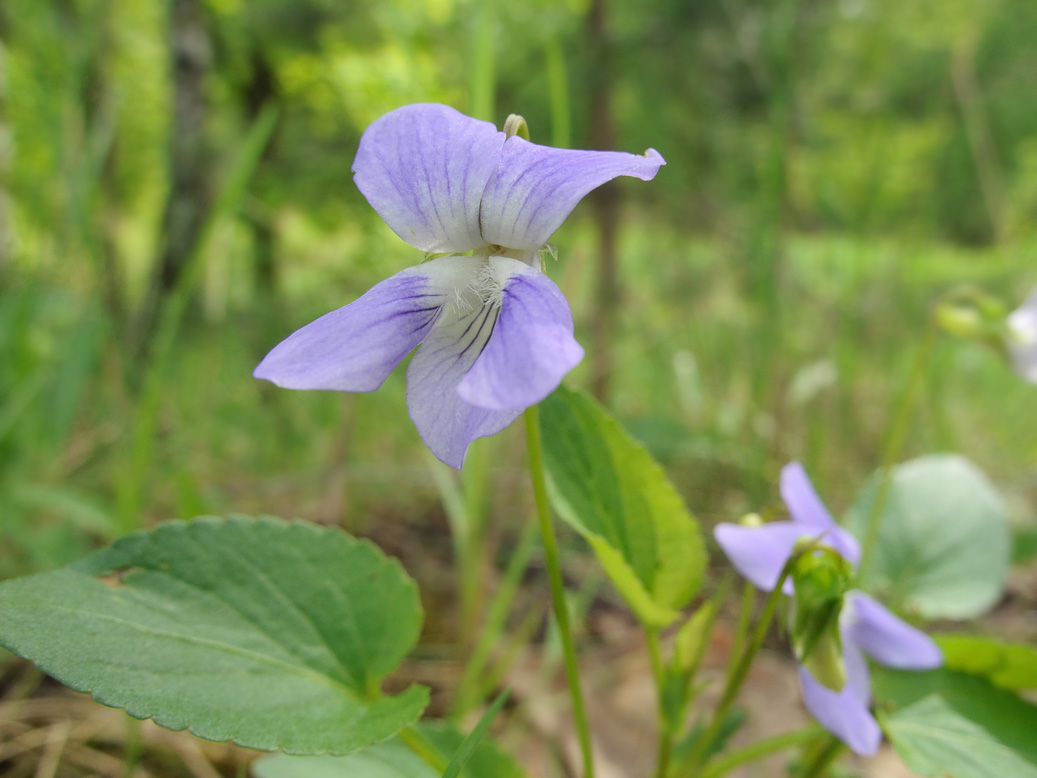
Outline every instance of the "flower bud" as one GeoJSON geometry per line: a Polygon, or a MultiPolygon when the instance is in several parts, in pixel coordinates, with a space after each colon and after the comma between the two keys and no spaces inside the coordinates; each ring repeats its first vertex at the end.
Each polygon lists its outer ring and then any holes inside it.
{"type": "Polygon", "coordinates": [[[798,661],[823,685],[837,691],[842,689],[845,683],[845,669],[843,665],[839,618],[843,603],[843,595],[849,590],[853,572],[851,564],[831,548],[822,545],[815,550],[804,553],[795,562],[791,571],[794,589],[794,604],[791,631],[793,647],[798,661]]]}

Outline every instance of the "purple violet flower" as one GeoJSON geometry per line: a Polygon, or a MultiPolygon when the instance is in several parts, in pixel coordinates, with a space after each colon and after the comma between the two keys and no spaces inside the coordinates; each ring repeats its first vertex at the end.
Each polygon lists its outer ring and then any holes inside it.
{"type": "Polygon", "coordinates": [[[1035,288],[1020,307],[1008,316],[1008,346],[1016,372],[1028,382],[1037,383],[1037,288],[1035,288]]]}
{"type": "MultiPolygon", "coordinates": [[[[821,683],[801,664],[798,671],[806,707],[821,724],[858,754],[868,756],[876,754],[881,740],[881,731],[869,708],[871,701],[870,677],[865,654],[880,664],[898,669],[923,670],[939,667],[944,662],[940,650],[930,637],[903,621],[871,597],[859,591],[850,591],[845,596],[839,619],[839,630],[847,681],[841,690],[830,689],[821,683]]],[[[716,539],[739,573],[761,589],[773,589],[798,540],[802,538],[820,538],[855,567],[860,561],[860,548],[855,538],[835,523],[817,494],[801,464],[793,461],[782,469],[779,489],[792,519],[751,527],[722,523],[715,528],[716,539]]],[[[788,581],[783,591],[791,593],[788,581]]]]}
{"type": "Polygon", "coordinates": [[[650,181],[665,161],[651,148],[642,156],[627,153],[569,150],[539,146],[440,104],[415,104],[396,109],[375,121],[363,134],[353,166],[354,181],[375,210],[404,241],[425,253],[449,254],[404,270],[376,285],[359,299],[303,327],[272,349],[253,374],[285,388],[369,392],[378,389],[394,368],[420,344],[407,370],[407,409],[423,440],[440,460],[460,469],[471,441],[504,430],[527,408],[550,394],[584,354],[574,338],[570,307],[557,286],[542,272],[539,251],[580,200],[590,191],[621,174],[650,181]]]}

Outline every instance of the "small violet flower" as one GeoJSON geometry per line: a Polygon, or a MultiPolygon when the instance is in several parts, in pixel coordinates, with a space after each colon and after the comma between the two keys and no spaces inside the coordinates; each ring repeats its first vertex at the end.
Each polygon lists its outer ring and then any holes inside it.
{"type": "Polygon", "coordinates": [[[539,251],[580,200],[590,191],[621,174],[651,180],[665,160],[651,148],[642,156],[624,153],[558,149],[536,145],[441,104],[416,104],[397,109],[375,121],[362,136],[353,166],[354,181],[373,208],[404,241],[427,254],[446,254],[405,270],[379,283],[355,301],[303,327],[271,350],[253,374],[286,388],[368,392],[376,390],[400,362],[420,344],[407,370],[407,406],[421,437],[439,459],[460,469],[471,441],[494,434],[511,424],[525,409],[548,396],[584,354],[574,337],[570,307],[557,286],[542,272],[539,251]]]}
{"type": "Polygon", "coordinates": [[[1008,327],[1008,346],[1016,372],[1029,382],[1037,384],[1037,287],[1029,295],[1021,307],[1010,314],[1007,321],[1008,327]]]}
{"type": "MultiPolygon", "coordinates": [[[[930,637],[904,622],[871,597],[859,591],[850,591],[845,596],[838,624],[846,682],[839,691],[829,688],[818,681],[801,663],[798,672],[806,707],[822,725],[860,755],[871,756],[877,752],[881,739],[879,726],[869,711],[871,700],[870,677],[865,654],[880,664],[898,669],[923,670],[938,667],[943,663],[942,653],[930,637]]],[[[773,589],[797,542],[802,538],[819,539],[855,567],[860,562],[860,548],[855,538],[835,523],[811,484],[803,467],[796,461],[786,466],[781,473],[780,491],[792,519],[751,527],[722,523],[715,528],[716,539],[737,570],[757,587],[766,590],[773,589]]],[[[784,591],[791,591],[787,582],[784,591]]]]}

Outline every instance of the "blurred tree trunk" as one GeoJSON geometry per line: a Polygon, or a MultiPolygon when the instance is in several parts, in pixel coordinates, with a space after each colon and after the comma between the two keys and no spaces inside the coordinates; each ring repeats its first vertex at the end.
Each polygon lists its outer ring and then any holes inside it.
{"type": "Polygon", "coordinates": [[[202,0],[171,0],[170,38],[174,101],[173,122],[170,141],[170,187],[165,207],[158,260],[156,265],[151,297],[144,313],[143,338],[149,338],[158,320],[164,300],[180,283],[209,211],[212,194],[211,176],[212,160],[205,139],[207,108],[203,83],[212,61],[212,48],[202,0]]]}
{"type": "MultiPolygon", "coordinates": [[[[596,296],[592,325],[591,390],[600,401],[606,401],[614,365],[615,320],[621,297],[618,279],[617,244],[616,237],[619,206],[619,192],[614,184],[606,184],[593,192],[590,197],[599,239],[599,261],[596,296]]],[[[590,86],[591,118],[591,148],[601,150],[612,150],[615,146],[615,135],[611,109],[612,53],[607,23],[607,0],[592,0],[587,25],[587,34],[592,76],[590,86]]]]}
{"type": "MultiPolygon", "coordinates": [[[[268,301],[277,296],[279,282],[276,255],[276,236],[270,212],[258,204],[245,212],[246,219],[252,233],[255,287],[260,297],[268,301]]],[[[276,77],[273,69],[261,48],[263,41],[257,41],[252,56],[251,78],[243,92],[248,125],[252,126],[259,118],[263,110],[278,98],[276,77]]],[[[264,149],[259,165],[269,162],[273,152],[274,143],[269,143],[264,149]]]]}

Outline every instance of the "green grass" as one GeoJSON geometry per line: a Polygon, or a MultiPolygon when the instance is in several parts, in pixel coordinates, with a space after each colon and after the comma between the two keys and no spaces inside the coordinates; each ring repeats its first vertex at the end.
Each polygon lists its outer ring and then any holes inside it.
{"type": "MultiPolygon", "coordinates": [[[[879,465],[892,404],[918,347],[928,305],[952,285],[969,280],[1009,299],[1021,299],[1027,284],[1017,253],[965,251],[936,244],[814,235],[788,236],[780,251],[780,332],[745,291],[739,242],[691,238],[646,222],[633,222],[626,228],[621,249],[624,294],[610,403],[667,465],[696,513],[710,519],[729,519],[774,501],[776,471],[787,459],[802,458],[835,509],[845,506],[866,475],[879,465]],[[761,363],[761,332],[782,347],[761,363]]],[[[361,293],[370,284],[420,257],[377,228],[368,239],[345,234],[339,245],[308,243],[311,254],[285,260],[285,295],[274,312],[240,292],[213,322],[192,308],[176,341],[160,394],[149,463],[140,475],[144,507],[134,521],[140,525],[203,513],[264,512],[346,523],[362,532],[381,516],[422,516],[437,499],[425,452],[405,412],[403,370],[398,370],[380,391],[367,395],[285,391],[251,378],[251,370],[267,349],[298,326],[361,293]]],[[[19,560],[5,574],[58,564],[114,531],[119,484],[134,463],[134,397],[120,377],[127,356],[92,297],[61,277],[17,269],[1,300],[10,325],[1,344],[6,366],[0,401],[1,488],[7,495],[29,491],[5,517],[4,541],[19,560]],[[73,518],[67,508],[72,498],[82,503],[73,518]],[[39,499],[42,489],[66,498],[39,499]]],[[[979,346],[945,338],[940,341],[903,458],[931,450],[956,450],[974,459],[1017,504],[1022,504],[1037,451],[1037,421],[1029,411],[1034,389],[1022,382],[993,353],[979,346]]],[[[588,223],[577,220],[556,236],[561,260],[549,270],[573,301],[578,339],[588,343],[594,242],[588,223]]],[[[494,521],[519,523],[526,507],[510,487],[521,464],[521,444],[510,429],[507,445],[496,446],[494,521]]],[[[585,363],[568,380],[576,386],[589,380],[585,363]]]]}

